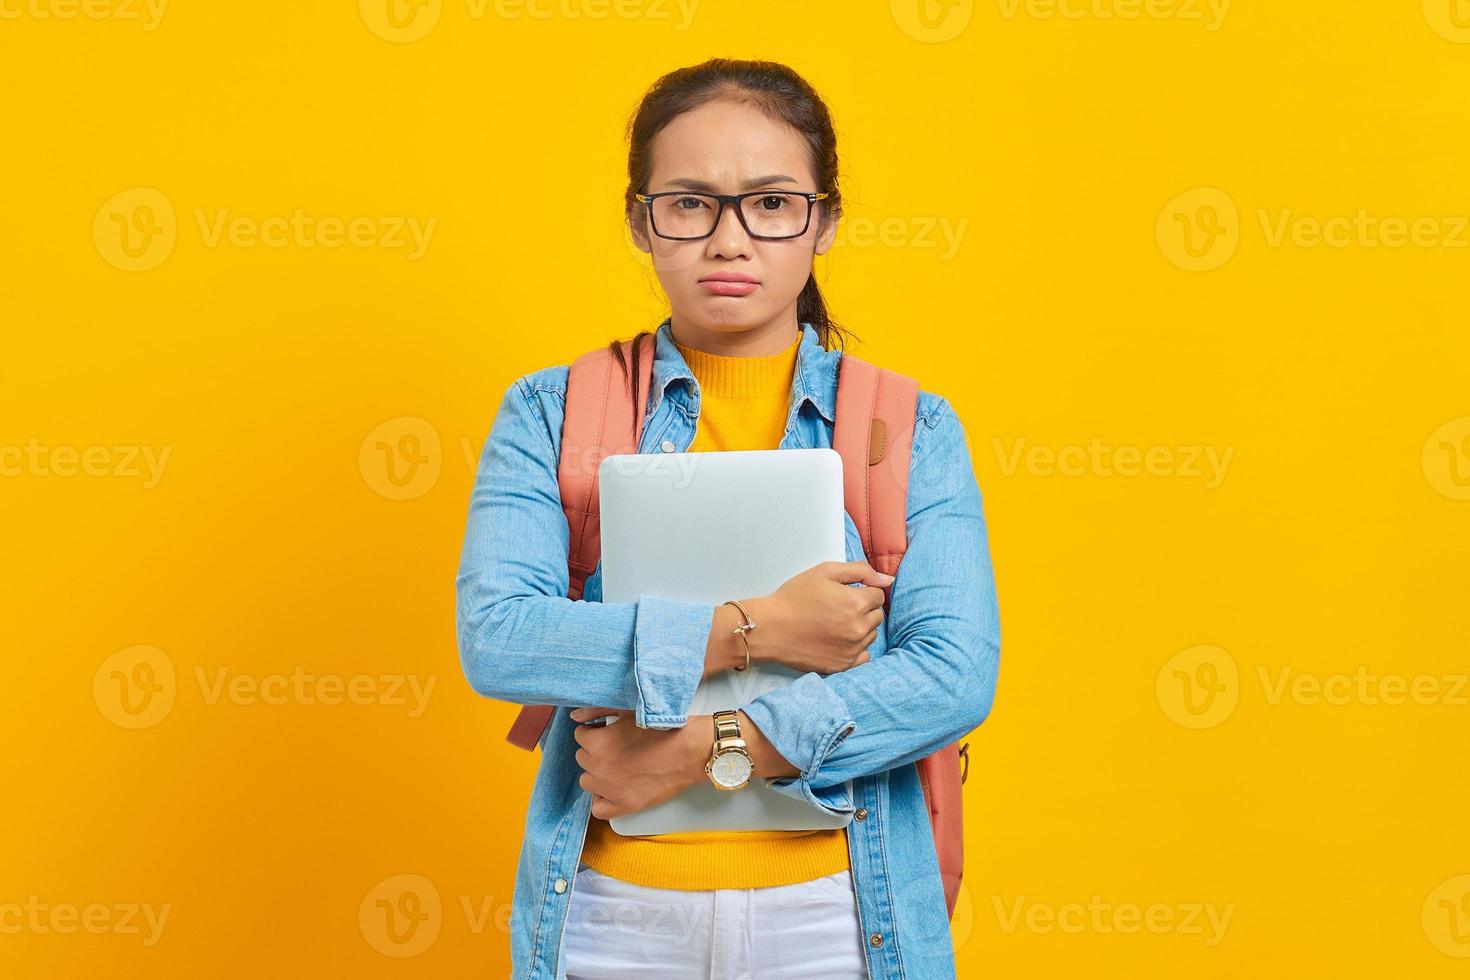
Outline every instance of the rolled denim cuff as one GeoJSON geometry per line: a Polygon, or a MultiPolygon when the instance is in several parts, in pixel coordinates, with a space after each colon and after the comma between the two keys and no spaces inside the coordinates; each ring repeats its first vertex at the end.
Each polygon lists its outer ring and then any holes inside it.
{"type": "Polygon", "coordinates": [[[638,727],[661,729],[679,728],[686,724],[696,689],[703,678],[706,654],[716,603],[690,602],[655,596],[639,596],[634,635],[634,679],[637,691],[635,721],[638,727]]]}
{"type": "Polygon", "coordinates": [[[848,782],[842,781],[832,784],[821,778],[823,765],[830,754],[857,727],[846,706],[816,672],[807,672],[784,686],[766,692],[740,708],[779,753],[800,770],[798,776],[766,777],[767,787],[835,815],[847,815],[855,811],[848,782]]]}

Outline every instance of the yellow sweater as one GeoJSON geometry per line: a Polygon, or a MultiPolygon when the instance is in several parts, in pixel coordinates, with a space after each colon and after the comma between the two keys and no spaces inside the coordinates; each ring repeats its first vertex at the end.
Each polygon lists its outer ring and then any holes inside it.
{"type": "MultiPolygon", "coordinates": [[[[612,830],[608,821],[591,816],[581,860],[604,874],[646,886],[680,889],[748,888],[798,883],[850,868],[846,828],[805,831],[720,831],[625,837],[612,830]]],[[[749,357],[718,355],[676,345],[699,383],[700,411],[690,451],[719,451],[778,448],[785,431],[800,336],[783,351],[769,356],[749,357]]]]}

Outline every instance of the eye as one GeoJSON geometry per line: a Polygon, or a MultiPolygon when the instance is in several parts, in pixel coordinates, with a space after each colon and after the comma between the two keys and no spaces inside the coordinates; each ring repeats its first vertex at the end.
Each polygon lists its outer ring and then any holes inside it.
{"type": "Polygon", "coordinates": [[[759,209],[769,211],[777,211],[789,206],[789,201],[785,195],[773,194],[757,198],[757,205],[759,209]]]}
{"type": "Polygon", "coordinates": [[[673,205],[676,209],[689,210],[693,210],[701,208],[708,208],[708,203],[702,198],[695,196],[681,196],[673,199],[673,205]]]}

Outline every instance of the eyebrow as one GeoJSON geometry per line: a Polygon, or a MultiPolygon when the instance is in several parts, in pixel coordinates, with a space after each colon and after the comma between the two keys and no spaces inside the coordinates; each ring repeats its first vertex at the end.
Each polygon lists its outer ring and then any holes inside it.
{"type": "MultiPolygon", "coordinates": [[[[773,184],[786,183],[798,183],[794,178],[784,175],[768,175],[745,181],[742,187],[748,190],[773,184]]],[[[677,178],[667,181],[668,185],[681,187],[697,191],[717,192],[717,188],[712,183],[689,178],[677,178]]]]}

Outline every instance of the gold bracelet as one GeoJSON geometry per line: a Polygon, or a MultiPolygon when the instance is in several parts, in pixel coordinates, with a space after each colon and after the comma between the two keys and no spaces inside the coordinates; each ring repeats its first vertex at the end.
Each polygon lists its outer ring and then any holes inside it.
{"type": "Polygon", "coordinates": [[[731,631],[740,636],[744,645],[746,660],[744,666],[737,666],[732,669],[739,671],[745,671],[750,665],[750,652],[748,640],[746,634],[757,626],[742,604],[735,600],[726,600],[724,604],[734,605],[746,621],[731,631]]]}

